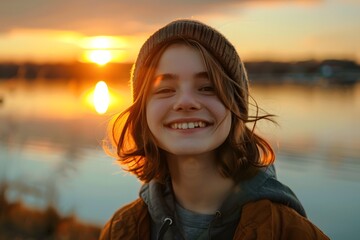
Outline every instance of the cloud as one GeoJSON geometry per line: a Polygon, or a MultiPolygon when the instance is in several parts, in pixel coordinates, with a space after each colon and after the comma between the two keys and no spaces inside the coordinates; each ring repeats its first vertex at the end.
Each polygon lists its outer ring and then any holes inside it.
{"type": "MultiPolygon", "coordinates": [[[[76,1],[70,0],[56,0],[52,1],[44,0],[13,0],[0,2],[0,32],[8,31],[13,28],[54,29],[72,31],[77,31],[86,34],[94,35],[103,34],[119,34],[126,35],[139,33],[153,30],[154,26],[165,23],[177,18],[189,18],[195,16],[203,15],[222,14],[226,15],[234,7],[239,7],[244,3],[250,4],[254,2],[258,4],[271,2],[278,3],[289,3],[285,0],[251,0],[225,0],[221,1],[213,0],[179,0],[175,1],[161,0],[135,0],[131,1],[125,0],[80,0],[76,1]]],[[[296,0],[300,3],[307,2],[317,2],[320,0],[296,0]]]]}

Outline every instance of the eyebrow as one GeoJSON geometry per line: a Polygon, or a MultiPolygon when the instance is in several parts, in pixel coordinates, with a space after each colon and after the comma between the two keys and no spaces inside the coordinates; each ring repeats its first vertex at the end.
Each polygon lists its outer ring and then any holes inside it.
{"type": "Polygon", "coordinates": [[[196,74],[195,75],[196,78],[209,78],[209,75],[207,71],[203,71],[205,72],[200,72],[196,74]]]}
{"type": "Polygon", "coordinates": [[[175,74],[165,73],[164,74],[160,74],[155,76],[154,80],[157,81],[168,80],[177,79],[177,76],[175,74]]]}

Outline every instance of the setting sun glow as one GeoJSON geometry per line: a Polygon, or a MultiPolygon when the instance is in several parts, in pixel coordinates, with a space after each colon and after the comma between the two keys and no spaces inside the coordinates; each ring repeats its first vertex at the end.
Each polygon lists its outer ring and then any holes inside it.
{"type": "Polygon", "coordinates": [[[110,62],[118,62],[123,60],[125,56],[124,55],[124,51],[127,45],[124,39],[118,37],[106,36],[98,36],[94,37],[89,37],[82,39],[81,46],[84,50],[82,58],[82,61],[88,62],[92,62],[102,66],[110,62]]]}
{"type": "Polygon", "coordinates": [[[99,114],[103,114],[107,111],[110,101],[110,96],[109,91],[107,85],[104,81],[100,81],[96,84],[93,97],[93,101],[95,109],[99,114]]]}
{"type": "Polygon", "coordinates": [[[91,50],[89,54],[89,58],[91,61],[100,65],[104,65],[109,62],[111,61],[112,57],[111,52],[108,50],[91,50]]]}

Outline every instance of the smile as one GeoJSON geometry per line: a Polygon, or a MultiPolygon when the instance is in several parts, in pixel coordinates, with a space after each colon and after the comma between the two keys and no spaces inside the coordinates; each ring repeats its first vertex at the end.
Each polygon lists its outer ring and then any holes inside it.
{"type": "Polygon", "coordinates": [[[187,129],[202,128],[206,127],[208,124],[205,122],[201,121],[198,121],[194,122],[190,122],[174,123],[170,124],[170,128],[175,129],[187,129]]]}

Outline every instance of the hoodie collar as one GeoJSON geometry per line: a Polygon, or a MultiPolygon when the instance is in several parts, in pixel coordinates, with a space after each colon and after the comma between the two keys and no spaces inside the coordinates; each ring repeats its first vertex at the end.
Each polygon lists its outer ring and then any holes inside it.
{"type": "MultiPolygon", "coordinates": [[[[268,199],[274,202],[283,204],[292,208],[305,217],[307,217],[305,211],[298,199],[291,189],[277,180],[276,173],[274,165],[269,165],[271,166],[260,168],[256,175],[249,179],[241,181],[238,185],[237,190],[226,199],[219,210],[216,214],[217,216],[211,224],[212,227],[222,226],[239,219],[241,214],[241,209],[246,203],[264,199],[268,199]]],[[[164,231],[164,225],[166,229],[177,224],[172,224],[176,221],[175,206],[175,201],[170,178],[163,184],[155,180],[153,180],[143,185],[140,191],[140,196],[148,206],[148,210],[154,223],[155,223],[159,231],[164,231]]]]}

